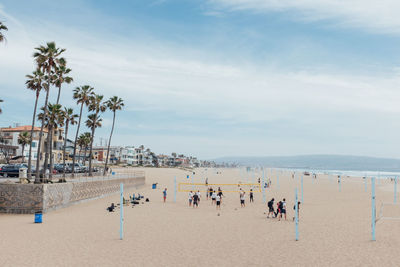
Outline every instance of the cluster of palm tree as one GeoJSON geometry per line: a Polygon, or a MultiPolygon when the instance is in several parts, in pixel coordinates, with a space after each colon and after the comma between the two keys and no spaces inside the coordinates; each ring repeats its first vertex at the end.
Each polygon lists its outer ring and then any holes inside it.
{"type": "Polygon", "coordinates": [[[75,172],[76,155],[77,145],[85,150],[84,165],[86,160],[86,152],[89,148],[89,175],[92,176],[93,142],[96,129],[102,126],[102,121],[101,114],[108,109],[113,112],[113,122],[108,146],[108,150],[105,165],[105,169],[107,168],[109,151],[115,122],[115,114],[117,110],[121,110],[124,105],[123,101],[120,97],[115,96],[106,101],[103,100],[103,95],[96,94],[93,87],[86,85],[78,87],[73,91],[73,98],[80,107],[80,111],[79,115],[75,114],[72,108],[63,107],[60,103],[60,98],[62,85],[73,82],[73,78],[67,75],[72,71],[67,66],[67,60],[61,56],[66,50],[58,48],[54,42],[50,42],[45,45],[35,48],[34,58],[36,63],[36,70],[30,75],[26,75],[27,79],[26,84],[27,88],[35,92],[35,101],[32,122],[31,133],[27,135],[29,147],[28,168],[28,180],[32,177],[31,169],[32,143],[36,118],[37,117],[41,123],[37,151],[35,184],[45,181],[39,177],[44,174],[40,172],[41,150],[44,134],[42,133],[47,132],[45,147],[45,152],[44,163],[42,171],[49,170],[49,179],[52,180],[53,166],[54,162],[53,155],[53,135],[54,131],[61,127],[64,127],[63,165],[64,166],[63,177],[59,182],[65,182],[65,175],[66,145],[69,128],[72,125],[77,124],[72,161],[72,176],[75,172]],[[90,113],[85,123],[92,132],[79,135],[84,106],[90,113]],[[36,115],[38,102],[40,94],[44,89],[45,93],[45,101],[40,113],[36,115]],[[58,89],[57,100],[55,104],[49,102],[50,89],[54,87],[58,89]]]}

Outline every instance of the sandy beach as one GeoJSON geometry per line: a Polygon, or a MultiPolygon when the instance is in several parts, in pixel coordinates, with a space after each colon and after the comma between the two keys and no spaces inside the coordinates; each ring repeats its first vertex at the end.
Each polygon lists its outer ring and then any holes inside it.
{"type": "MultiPolygon", "coordinates": [[[[271,177],[272,186],[266,190],[267,201],[273,197],[277,200],[287,198],[288,221],[266,218],[266,206],[263,202],[262,193],[255,193],[255,203],[250,203],[246,198],[246,208],[240,208],[239,193],[225,193],[220,212],[205,197],[205,187],[199,187],[202,191],[202,198],[198,209],[188,208],[187,193],[177,193],[177,203],[173,202],[174,175],[181,182],[188,182],[185,176],[191,172],[176,169],[148,168],[146,172],[146,186],[139,190],[129,190],[125,192],[126,198],[133,193],[141,193],[151,201],[133,207],[124,206],[124,239],[119,241],[119,210],[113,213],[106,212],[106,208],[111,202],[119,203],[119,194],[87,202],[44,214],[42,224],[33,224],[34,215],[0,215],[0,249],[2,266],[227,266],[399,266],[400,260],[397,250],[400,244],[400,221],[380,220],[377,224],[376,241],[371,241],[371,205],[370,184],[366,193],[362,179],[352,178],[343,178],[340,193],[336,179],[321,175],[314,181],[310,176],[304,176],[304,202],[300,207],[300,240],[295,242],[295,227],[292,220],[295,188],[299,187],[299,197],[301,201],[300,178],[292,179],[290,173],[280,174],[278,189],[276,176],[271,177]],[[162,202],[162,189],[168,188],[167,204],[162,202]],[[153,182],[158,182],[158,189],[150,189],[153,182]]],[[[207,174],[209,183],[233,183],[251,181],[241,178],[239,169],[221,169],[219,174],[209,168],[207,174]]],[[[380,202],[393,202],[393,184],[389,180],[377,184],[377,207],[379,212],[380,202]]],[[[400,216],[400,206],[386,209],[386,216],[400,216]]],[[[203,170],[195,170],[194,182],[204,182],[203,170]]]]}

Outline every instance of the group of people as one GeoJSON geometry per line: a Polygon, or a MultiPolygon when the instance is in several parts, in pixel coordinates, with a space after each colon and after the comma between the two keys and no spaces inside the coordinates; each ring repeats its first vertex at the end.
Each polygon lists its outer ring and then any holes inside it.
{"type": "Polygon", "coordinates": [[[188,197],[189,202],[189,206],[190,208],[193,204],[193,208],[197,208],[199,204],[201,198],[201,194],[199,190],[197,192],[193,193],[193,191],[190,191],[188,197]]]}
{"type": "MultiPolygon", "coordinates": [[[[245,207],[246,192],[241,189],[240,190],[239,194],[240,202],[242,208],[245,207]]],[[[252,189],[250,189],[249,196],[249,200],[250,202],[254,202],[254,194],[252,189]]]]}
{"type": "MultiPolygon", "coordinates": [[[[272,218],[278,218],[279,222],[284,217],[285,220],[287,220],[287,204],[285,199],[284,197],[282,201],[277,202],[276,207],[277,205],[277,208],[275,212],[274,205],[274,198],[273,198],[268,202],[267,207],[268,205],[268,210],[267,219],[272,213],[272,218]]],[[[298,201],[297,206],[297,218],[299,218],[299,215],[300,201],[298,201]]],[[[293,207],[294,210],[296,210],[296,203],[293,207]]],[[[293,217],[293,221],[295,218],[296,217],[293,217]]]]}

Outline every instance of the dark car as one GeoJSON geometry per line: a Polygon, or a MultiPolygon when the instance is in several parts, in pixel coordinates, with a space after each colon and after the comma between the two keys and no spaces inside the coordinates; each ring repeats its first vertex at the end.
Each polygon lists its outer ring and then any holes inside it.
{"type": "MultiPolygon", "coordinates": [[[[22,168],[26,168],[27,170],[28,166],[25,164],[11,164],[7,165],[0,167],[0,175],[4,177],[19,177],[19,169],[22,168]]],[[[35,172],[35,170],[32,166],[32,176],[34,176],[35,172]]]]}
{"type": "MultiPolygon", "coordinates": [[[[64,164],[55,164],[54,166],[54,170],[55,170],[59,173],[63,173],[64,171],[64,164]]],[[[65,173],[71,173],[72,171],[71,165],[70,167],[68,164],[66,164],[65,169],[65,173]]]]}

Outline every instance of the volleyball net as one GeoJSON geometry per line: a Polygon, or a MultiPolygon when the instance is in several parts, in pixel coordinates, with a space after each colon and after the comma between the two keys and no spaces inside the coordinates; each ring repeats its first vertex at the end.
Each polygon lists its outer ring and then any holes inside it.
{"type": "Polygon", "coordinates": [[[256,192],[260,192],[262,191],[261,184],[255,183],[248,183],[226,184],[208,184],[208,185],[204,183],[179,183],[178,186],[178,192],[185,192],[196,191],[200,190],[201,191],[208,190],[209,186],[210,187],[217,192],[219,187],[224,192],[237,192],[244,191],[248,193],[251,191],[256,192]]]}

